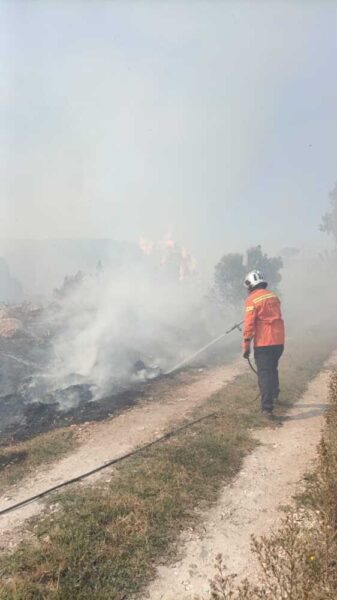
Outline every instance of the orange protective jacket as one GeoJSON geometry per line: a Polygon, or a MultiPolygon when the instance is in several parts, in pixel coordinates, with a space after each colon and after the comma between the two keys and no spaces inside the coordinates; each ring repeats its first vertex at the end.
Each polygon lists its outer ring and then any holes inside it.
{"type": "Polygon", "coordinates": [[[245,305],[245,316],[243,338],[244,336],[243,345],[244,351],[249,350],[251,341],[254,339],[254,346],[259,347],[275,345],[284,345],[285,341],[285,335],[284,322],[282,318],[280,299],[272,292],[267,289],[258,289],[252,291],[247,298],[245,305]]]}

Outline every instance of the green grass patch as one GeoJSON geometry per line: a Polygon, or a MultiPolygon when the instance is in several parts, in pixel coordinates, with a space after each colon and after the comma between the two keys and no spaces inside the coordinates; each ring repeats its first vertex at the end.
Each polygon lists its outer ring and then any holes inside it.
{"type": "Polygon", "coordinates": [[[0,489],[2,492],[8,487],[17,483],[32,472],[36,468],[40,466],[51,462],[69,453],[76,445],[76,437],[72,429],[67,428],[40,435],[28,441],[11,445],[4,448],[0,448],[0,489]]]}
{"type": "MultiPolygon", "coordinates": [[[[59,599],[65,600],[82,599],[119,600],[128,599],[140,592],[154,574],[156,562],[176,553],[176,542],[181,531],[198,523],[198,509],[208,507],[216,501],[223,486],[239,470],[243,458],[254,446],[250,429],[261,425],[256,379],[250,372],[212,397],[196,415],[219,409],[219,416],[202,422],[192,428],[180,433],[168,442],[145,451],[115,470],[110,482],[83,489],[75,487],[56,497],[62,508],[57,513],[38,520],[34,532],[37,538],[32,542],[24,542],[13,553],[3,556],[0,561],[0,599],[7,600],[59,599]]],[[[283,403],[290,405],[303,393],[309,381],[320,369],[336,343],[335,339],[307,338],[303,343],[293,344],[285,356],[282,369],[283,403]]]]}

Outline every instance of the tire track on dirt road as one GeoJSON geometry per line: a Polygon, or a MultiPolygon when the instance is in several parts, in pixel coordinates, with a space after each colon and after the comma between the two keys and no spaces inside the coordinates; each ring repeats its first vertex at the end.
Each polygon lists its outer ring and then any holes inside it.
{"type": "MultiPolygon", "coordinates": [[[[46,467],[42,467],[15,486],[8,488],[0,498],[0,510],[33,496],[66,480],[77,476],[126,453],[135,448],[159,437],[171,429],[173,423],[176,425],[189,418],[196,407],[200,406],[212,395],[231,382],[246,369],[246,364],[240,359],[228,365],[194,372],[183,372],[171,380],[163,380],[151,385],[151,398],[140,400],[136,407],[127,410],[119,415],[100,423],[89,423],[82,431],[82,439],[78,448],[68,456],[46,467]]],[[[6,549],[15,545],[22,535],[22,527],[27,519],[40,513],[44,507],[44,501],[28,504],[17,511],[0,517],[0,549],[6,549]]],[[[90,484],[94,480],[91,476],[86,482],[90,484]]]]}
{"type": "Polygon", "coordinates": [[[157,578],[149,587],[146,594],[141,598],[153,600],[194,600],[197,596],[206,599],[210,596],[209,581],[215,574],[214,564],[216,555],[221,553],[229,573],[236,573],[240,577],[254,577],[257,571],[257,565],[251,551],[251,535],[262,536],[277,527],[282,517],[281,507],[290,503],[299,483],[315,458],[324,422],[324,415],[328,401],[328,384],[331,369],[337,368],[337,352],[335,352],[326,364],[324,369],[312,380],[302,397],[289,412],[281,428],[268,428],[253,432],[260,445],[249,455],[245,458],[241,471],[232,483],[225,487],[217,504],[209,511],[200,515],[200,526],[196,532],[183,533],[180,542],[181,551],[180,560],[171,565],[158,567],[157,578]]]}

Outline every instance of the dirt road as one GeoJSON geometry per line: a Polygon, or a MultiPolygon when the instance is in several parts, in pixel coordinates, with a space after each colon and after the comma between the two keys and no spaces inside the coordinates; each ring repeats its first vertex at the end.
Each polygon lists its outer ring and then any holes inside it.
{"type": "Polygon", "coordinates": [[[253,453],[246,457],[242,470],[232,484],[224,488],[221,496],[215,507],[201,516],[202,526],[198,532],[184,533],[181,539],[181,559],[172,565],[158,568],[158,576],[143,597],[152,600],[192,600],[198,595],[207,598],[209,594],[209,580],[214,574],[214,560],[217,553],[222,553],[229,572],[236,573],[240,576],[251,575],[257,570],[250,549],[251,534],[259,536],[277,527],[282,515],[280,508],[290,502],[298,483],[310,466],[316,455],[316,449],[320,439],[327,399],[329,374],[330,369],[337,366],[337,353],[335,353],[327,364],[325,369],[311,382],[307,391],[302,398],[289,413],[288,419],[281,428],[273,429],[269,428],[258,431],[254,434],[261,444],[253,453]]]}
{"type": "MultiPolygon", "coordinates": [[[[199,406],[213,394],[236,377],[247,368],[246,364],[240,359],[230,365],[209,369],[182,373],[173,379],[163,380],[150,387],[153,397],[140,401],[137,406],[111,419],[98,424],[93,422],[83,429],[83,438],[79,447],[75,452],[56,463],[40,469],[20,484],[9,489],[0,498],[0,510],[41,492],[66,480],[75,477],[160,436],[171,428],[172,424],[176,424],[191,416],[193,409],[199,406]]],[[[19,528],[27,518],[37,514],[43,509],[43,502],[36,502],[7,515],[0,517],[0,549],[12,546],[21,536],[19,528]]]]}

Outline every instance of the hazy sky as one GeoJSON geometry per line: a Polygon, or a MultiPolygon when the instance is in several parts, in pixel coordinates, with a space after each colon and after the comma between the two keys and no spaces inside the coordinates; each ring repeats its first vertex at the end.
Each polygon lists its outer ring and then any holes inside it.
{"type": "Polygon", "coordinates": [[[168,231],[196,252],[211,253],[240,248],[262,241],[271,249],[326,240],[318,231],[320,217],[328,205],[328,193],[337,179],[337,1],[214,2],[114,1],[0,1],[0,197],[2,238],[105,237],[120,239],[160,238],[168,231]]]}

